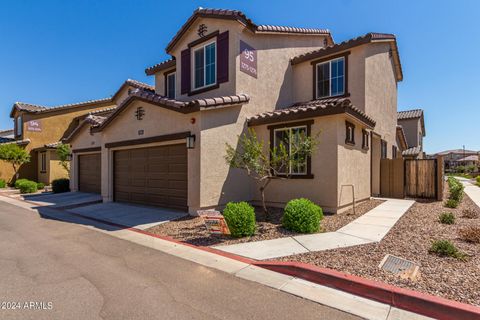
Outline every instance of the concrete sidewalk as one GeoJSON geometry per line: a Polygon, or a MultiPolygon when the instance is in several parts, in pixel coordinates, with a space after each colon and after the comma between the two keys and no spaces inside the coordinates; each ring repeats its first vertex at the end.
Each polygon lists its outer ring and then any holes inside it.
{"type": "Polygon", "coordinates": [[[281,257],[310,252],[320,251],[365,244],[377,242],[381,241],[395,224],[408,210],[414,204],[414,200],[386,199],[386,201],[335,232],[320,233],[260,241],[221,246],[215,246],[216,249],[246,257],[258,260],[263,260],[281,257]]]}
{"type": "Polygon", "coordinates": [[[458,180],[463,184],[465,188],[464,191],[476,205],[480,208],[480,187],[472,183],[471,180],[465,178],[459,177],[454,177],[458,180]]]}

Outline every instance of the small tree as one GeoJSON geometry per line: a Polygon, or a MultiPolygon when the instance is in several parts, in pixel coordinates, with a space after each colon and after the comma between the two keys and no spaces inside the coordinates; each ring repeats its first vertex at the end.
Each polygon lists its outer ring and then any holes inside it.
{"type": "Polygon", "coordinates": [[[317,136],[313,137],[308,137],[304,131],[297,130],[294,134],[290,131],[282,137],[276,146],[270,146],[266,147],[263,141],[259,141],[254,130],[249,128],[248,132],[243,134],[240,138],[237,150],[227,143],[226,146],[226,154],[225,158],[230,167],[242,169],[246,171],[248,175],[257,181],[262,200],[262,206],[268,220],[268,212],[265,201],[265,190],[273,179],[290,179],[294,171],[290,168],[297,168],[306,167],[308,157],[311,156],[318,142],[317,136]]]}
{"type": "Polygon", "coordinates": [[[60,160],[60,165],[66,170],[69,175],[70,173],[70,158],[71,152],[70,145],[61,143],[62,144],[59,144],[56,151],[58,156],[60,160]]]}
{"type": "Polygon", "coordinates": [[[12,184],[18,177],[18,171],[21,165],[30,162],[30,156],[28,152],[24,149],[13,143],[9,143],[0,145],[0,159],[10,163],[13,167],[14,172],[14,176],[11,182],[12,184]]]}

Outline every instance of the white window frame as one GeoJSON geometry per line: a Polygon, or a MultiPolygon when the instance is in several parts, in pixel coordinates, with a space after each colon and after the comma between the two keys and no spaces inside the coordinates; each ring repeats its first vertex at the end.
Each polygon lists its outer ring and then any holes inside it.
{"type": "MultiPolygon", "coordinates": [[[[276,140],[277,142],[276,132],[281,131],[290,131],[290,135],[291,134],[291,130],[300,128],[305,130],[306,135],[307,133],[307,126],[303,125],[299,126],[289,127],[274,129],[273,138],[273,147],[277,146],[276,140]]],[[[300,176],[307,175],[308,173],[308,159],[304,166],[305,170],[305,171],[300,173],[296,173],[292,172],[292,165],[290,164],[288,165],[289,175],[296,175],[300,176]]],[[[291,141],[289,138],[289,153],[291,149],[291,141]]],[[[287,172],[278,172],[281,174],[287,174],[287,172]]]]}
{"type": "Polygon", "coordinates": [[[345,76],[346,70],[346,61],[345,57],[341,57],[337,58],[322,62],[316,64],[315,67],[315,84],[314,82],[315,90],[315,98],[317,99],[321,99],[331,97],[341,96],[345,94],[345,82],[346,74],[345,76]],[[343,92],[332,96],[331,90],[332,84],[332,80],[331,63],[339,60],[343,60],[344,67],[343,68],[344,73],[343,76],[343,92]],[[318,94],[318,80],[319,82],[318,73],[318,66],[323,65],[328,63],[329,67],[329,94],[326,96],[319,97],[318,94]]]}
{"type": "Polygon", "coordinates": [[[23,121],[22,116],[18,116],[16,119],[16,133],[15,133],[17,137],[19,137],[23,135],[23,121]]]}
{"type": "Polygon", "coordinates": [[[193,90],[194,91],[210,87],[216,85],[218,80],[217,77],[217,42],[218,41],[214,40],[200,45],[199,46],[192,49],[191,60],[191,66],[192,64],[191,73],[191,77],[192,81],[191,86],[193,90]],[[206,59],[205,48],[211,44],[215,44],[215,54],[214,71],[215,81],[211,84],[205,85],[206,81],[206,74],[207,70],[206,65],[206,59]],[[200,50],[204,50],[204,57],[203,55],[204,63],[204,85],[199,87],[195,87],[195,52],[200,50]]]}
{"type": "Polygon", "coordinates": [[[168,96],[168,94],[170,90],[169,83],[169,77],[173,76],[174,78],[174,94],[173,98],[169,98],[171,99],[175,99],[176,97],[176,72],[172,72],[166,75],[166,89],[165,96],[169,97],[168,96]]]}

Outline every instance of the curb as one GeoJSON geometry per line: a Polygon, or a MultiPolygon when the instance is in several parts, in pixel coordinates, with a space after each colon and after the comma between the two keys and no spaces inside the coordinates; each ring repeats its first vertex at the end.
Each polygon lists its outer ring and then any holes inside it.
{"type": "Polygon", "coordinates": [[[256,261],[253,265],[284,274],[307,280],[318,284],[336,289],[393,306],[405,310],[420,314],[437,319],[465,319],[480,319],[480,308],[470,305],[451,300],[446,299],[415,291],[394,286],[329,269],[317,267],[309,264],[297,262],[278,262],[274,261],[264,262],[256,261]]]}

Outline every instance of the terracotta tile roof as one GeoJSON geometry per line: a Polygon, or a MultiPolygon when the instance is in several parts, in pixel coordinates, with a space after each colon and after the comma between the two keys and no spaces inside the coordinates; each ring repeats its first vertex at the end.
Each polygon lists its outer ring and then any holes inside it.
{"type": "Polygon", "coordinates": [[[423,115],[423,110],[421,109],[415,109],[413,110],[401,111],[397,112],[397,119],[399,120],[412,119],[417,118],[421,118],[423,115]]]}
{"type": "Polygon", "coordinates": [[[394,65],[395,63],[397,81],[403,81],[403,73],[397,45],[395,34],[379,33],[375,33],[371,32],[361,36],[338,43],[334,44],[318,49],[296,56],[291,59],[291,64],[294,65],[302,62],[320,58],[344,51],[357,46],[374,42],[378,42],[389,41],[391,44],[392,55],[394,58],[394,65]]]}
{"type": "Polygon", "coordinates": [[[45,144],[45,147],[48,148],[56,148],[62,143],[58,141],[59,142],[56,142],[45,144]]]}
{"type": "Polygon", "coordinates": [[[169,59],[168,59],[157,64],[153,66],[146,68],[145,71],[146,75],[152,75],[160,71],[168,69],[173,67],[176,66],[176,61],[174,57],[169,59]]]}
{"type": "Polygon", "coordinates": [[[107,116],[101,116],[89,115],[89,116],[85,118],[85,122],[91,124],[92,127],[97,127],[101,125],[107,118],[107,116]]]}
{"type": "Polygon", "coordinates": [[[198,17],[215,18],[234,20],[239,21],[252,31],[256,33],[263,33],[267,32],[278,33],[305,34],[315,34],[328,36],[330,42],[333,43],[329,30],[325,29],[315,29],[301,28],[266,25],[257,25],[242,12],[238,10],[216,9],[201,8],[201,7],[192,12],[193,13],[176,34],[166,47],[168,53],[198,17]]]}
{"type": "Polygon", "coordinates": [[[113,106],[111,107],[105,108],[92,111],[88,112],[87,116],[88,115],[93,115],[109,113],[113,112],[117,107],[118,106],[113,106]]]}
{"type": "Polygon", "coordinates": [[[248,119],[248,125],[252,126],[270,123],[288,121],[303,118],[309,118],[328,115],[344,113],[348,113],[372,128],[376,125],[375,121],[358,108],[352,105],[351,101],[347,98],[328,98],[330,99],[316,100],[295,104],[290,107],[277,110],[256,115],[248,119]]]}
{"type": "Polygon", "coordinates": [[[397,137],[399,137],[403,144],[403,149],[408,149],[408,143],[406,138],[405,133],[402,126],[398,125],[397,124],[396,129],[397,137]]]}
{"type": "Polygon", "coordinates": [[[125,84],[129,85],[135,88],[143,89],[154,92],[155,91],[155,87],[151,85],[145,83],[132,79],[127,79],[125,82],[125,84]]]}
{"type": "Polygon", "coordinates": [[[67,104],[50,107],[43,106],[20,102],[16,102],[13,107],[11,112],[10,117],[14,117],[13,116],[14,109],[15,110],[23,111],[31,113],[44,113],[57,111],[62,110],[66,110],[96,104],[110,103],[113,100],[110,98],[105,98],[101,99],[91,100],[77,103],[67,104]]]}
{"type": "Polygon", "coordinates": [[[197,99],[189,101],[183,101],[172,99],[153,93],[150,91],[142,89],[136,89],[131,92],[128,98],[123,101],[120,105],[102,124],[95,128],[96,131],[100,131],[105,127],[125,108],[133,101],[138,100],[146,102],[171,110],[182,113],[188,113],[217,108],[248,103],[250,99],[248,95],[244,94],[239,94],[235,95],[209,98],[197,99]]]}
{"type": "Polygon", "coordinates": [[[479,156],[477,155],[471,155],[461,159],[455,160],[457,162],[470,161],[474,161],[478,162],[479,160],[479,156]]]}
{"type": "Polygon", "coordinates": [[[402,154],[404,156],[416,156],[420,154],[421,152],[421,147],[419,146],[414,146],[416,147],[412,147],[403,151],[402,154]]]}
{"type": "Polygon", "coordinates": [[[480,152],[480,151],[458,149],[451,149],[453,150],[448,150],[436,153],[435,155],[447,155],[452,153],[453,154],[459,154],[463,155],[464,153],[467,154],[472,155],[479,154],[480,152]]]}

